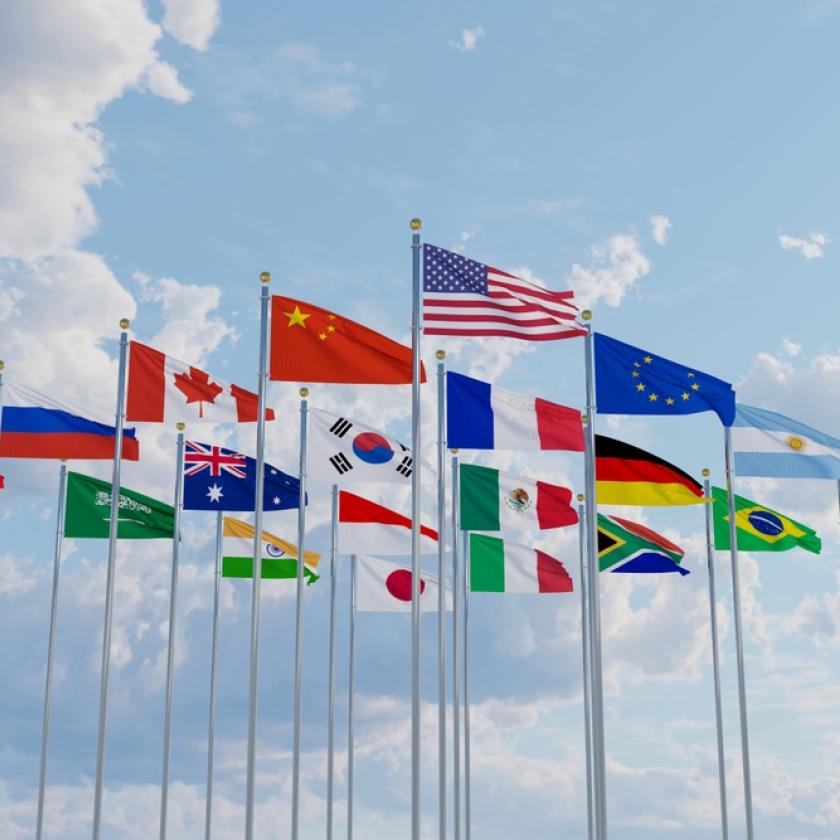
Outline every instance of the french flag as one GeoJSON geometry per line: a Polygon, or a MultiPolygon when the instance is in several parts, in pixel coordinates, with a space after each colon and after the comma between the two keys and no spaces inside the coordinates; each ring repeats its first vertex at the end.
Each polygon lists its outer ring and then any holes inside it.
{"type": "Polygon", "coordinates": [[[447,448],[471,449],[526,450],[551,450],[584,451],[584,438],[580,411],[541,398],[524,395],[448,370],[446,377],[447,448]]]}
{"type": "MultiPolygon", "coordinates": [[[[114,457],[116,430],[113,426],[83,417],[79,410],[62,404],[28,387],[4,382],[2,394],[3,401],[0,413],[0,457],[49,459],[110,460],[114,457]]],[[[126,460],[139,460],[139,447],[134,428],[123,430],[122,458],[126,460]]]]}

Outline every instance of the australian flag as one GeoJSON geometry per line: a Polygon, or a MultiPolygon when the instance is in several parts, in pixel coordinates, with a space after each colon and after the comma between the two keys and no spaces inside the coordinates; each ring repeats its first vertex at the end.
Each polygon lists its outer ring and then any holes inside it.
{"type": "MultiPolygon", "coordinates": [[[[256,473],[256,460],[237,452],[213,445],[186,440],[184,459],[184,509],[191,510],[255,511],[256,473]]],[[[295,509],[299,507],[300,484],[298,479],[285,473],[269,464],[264,464],[264,511],[295,509]]]]}

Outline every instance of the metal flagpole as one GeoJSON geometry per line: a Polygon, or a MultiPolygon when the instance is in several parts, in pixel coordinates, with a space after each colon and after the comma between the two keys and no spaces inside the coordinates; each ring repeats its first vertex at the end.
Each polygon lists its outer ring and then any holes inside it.
{"type": "Polygon", "coordinates": [[[220,598],[221,562],[223,547],[223,511],[217,511],[215,553],[214,594],[212,628],[210,686],[208,738],[208,752],[205,817],[205,840],[210,840],[211,836],[212,814],[212,797],[214,762],[214,750],[216,707],[216,680],[218,661],[218,623],[220,598]]]}
{"type": "Polygon", "coordinates": [[[589,625],[588,592],[587,580],[588,566],[586,555],[586,529],[584,495],[578,493],[579,535],[579,551],[581,606],[582,662],[586,773],[587,809],[587,839],[593,840],[594,834],[592,748],[592,737],[590,683],[591,678],[589,625]]]}
{"type": "Polygon", "coordinates": [[[728,503],[730,550],[732,572],[735,634],[738,677],[743,775],[747,839],[752,840],[754,836],[748,728],[744,663],[743,642],[737,540],[737,528],[735,516],[734,485],[734,470],[732,458],[731,429],[725,426],[725,463],[728,503]]]}
{"type": "Polygon", "coordinates": [[[49,728],[52,691],[52,683],[56,636],[59,582],[66,498],[66,483],[67,469],[66,464],[63,460],[60,467],[54,556],[53,579],[48,646],[44,708],[40,761],[36,829],[36,840],[41,840],[43,831],[43,823],[49,728]]]}
{"type": "MultiPolygon", "coordinates": [[[[412,805],[411,824],[411,840],[420,840],[421,818],[420,785],[421,715],[420,700],[420,516],[421,469],[413,469],[412,476],[411,508],[412,512],[411,547],[412,592],[411,653],[411,801],[412,805]]],[[[422,223],[419,218],[413,218],[410,223],[412,231],[412,434],[412,457],[417,460],[421,451],[420,361],[421,327],[420,270],[421,253],[420,234],[422,223]]]]}
{"type": "Polygon", "coordinates": [[[271,279],[270,272],[262,272],[259,277],[262,284],[260,301],[261,307],[258,388],[257,446],[254,539],[252,586],[250,661],[247,763],[246,774],[246,819],[245,840],[254,840],[254,811],[258,669],[260,603],[260,592],[262,572],[262,529],[264,485],[265,445],[265,420],[266,398],[269,292],[268,285],[271,279]]]}
{"type": "Polygon", "coordinates": [[[465,836],[466,840],[470,840],[471,836],[471,758],[469,680],[469,571],[468,532],[463,531],[462,538],[463,585],[464,609],[464,685],[463,689],[464,699],[464,798],[465,836]]]}
{"type": "Polygon", "coordinates": [[[293,758],[292,765],[292,840],[298,840],[299,831],[301,716],[303,619],[304,599],[304,574],[306,506],[307,445],[308,417],[308,388],[302,387],[300,391],[301,400],[300,411],[300,453],[299,476],[298,542],[296,597],[295,663],[294,692],[293,758]]]}
{"type": "MultiPolygon", "coordinates": [[[[709,586],[710,618],[715,705],[721,818],[723,840],[729,840],[728,825],[725,768],[720,675],[718,633],[716,607],[715,558],[711,511],[711,503],[704,504],[709,586]]],[[[709,470],[704,468],[704,496],[711,499],[709,470]]]]}
{"type": "Polygon", "coordinates": [[[171,720],[175,655],[175,625],[178,571],[180,536],[180,521],[183,504],[183,496],[184,424],[180,422],[176,424],[178,429],[177,444],[176,477],[174,500],[174,529],[171,572],[167,662],[163,746],[163,758],[160,813],[160,840],[165,840],[166,836],[171,733],[171,720]]]}
{"type": "Polygon", "coordinates": [[[451,481],[452,505],[451,512],[453,619],[452,669],[453,679],[453,774],[454,778],[453,799],[454,833],[455,840],[460,840],[461,830],[460,801],[461,774],[460,757],[460,707],[461,659],[459,646],[461,642],[459,588],[461,584],[459,572],[459,538],[458,493],[459,483],[457,449],[453,449],[451,461],[451,481]]]}
{"type": "Polygon", "coordinates": [[[337,573],[336,564],[338,549],[338,485],[332,485],[332,494],[330,545],[330,612],[329,645],[328,704],[328,739],[327,762],[327,840],[333,840],[334,786],[335,709],[336,634],[336,583],[337,573]]]}
{"type": "MultiPolygon", "coordinates": [[[[437,495],[439,540],[438,545],[438,728],[439,796],[439,838],[445,840],[447,833],[446,804],[447,797],[446,778],[446,691],[445,658],[446,635],[445,566],[446,553],[445,540],[446,521],[445,454],[445,351],[439,349],[436,353],[437,365],[437,421],[438,429],[437,452],[437,495]]],[[[420,469],[419,457],[413,452],[415,471],[420,469]]]]}
{"type": "Polygon", "coordinates": [[[607,840],[606,774],[601,649],[600,596],[599,567],[597,553],[597,504],[595,484],[595,454],[594,417],[595,410],[592,335],[591,321],[592,314],[590,310],[583,310],[582,317],[586,322],[587,332],[585,340],[586,386],[586,444],[585,463],[586,491],[587,551],[589,567],[589,607],[592,680],[591,689],[593,747],[595,790],[596,840],[607,840]]]}
{"type": "Polygon", "coordinates": [[[353,840],[354,769],[354,713],[355,691],[355,629],[356,607],[356,555],[351,555],[350,609],[349,652],[348,720],[348,753],[347,776],[347,840],[353,840]]]}

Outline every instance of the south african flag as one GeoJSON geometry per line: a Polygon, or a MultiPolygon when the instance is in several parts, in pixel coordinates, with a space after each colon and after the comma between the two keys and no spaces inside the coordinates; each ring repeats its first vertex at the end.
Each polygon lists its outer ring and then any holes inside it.
{"type": "Polygon", "coordinates": [[[600,571],[609,571],[619,573],[660,573],[677,572],[683,576],[690,573],[680,565],[685,551],[661,535],[643,525],[612,515],[598,514],[598,554],[600,571]]]}

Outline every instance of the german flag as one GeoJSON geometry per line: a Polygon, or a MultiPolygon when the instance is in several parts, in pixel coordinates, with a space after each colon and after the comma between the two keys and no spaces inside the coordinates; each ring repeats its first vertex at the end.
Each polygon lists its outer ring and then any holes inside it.
{"type": "Polygon", "coordinates": [[[703,496],[702,485],[676,466],[644,450],[621,441],[596,434],[596,496],[598,504],[671,506],[680,505],[699,504],[710,501],[703,496]]]}

